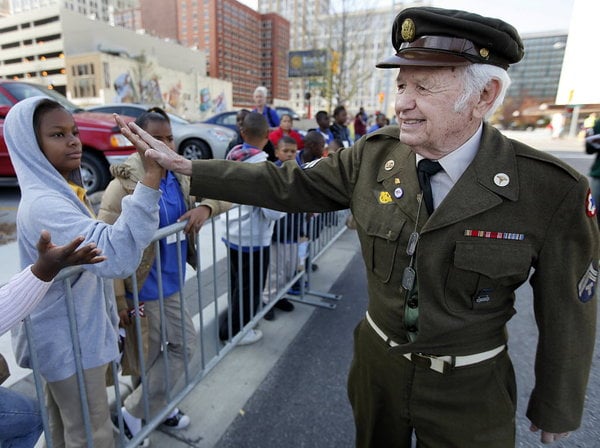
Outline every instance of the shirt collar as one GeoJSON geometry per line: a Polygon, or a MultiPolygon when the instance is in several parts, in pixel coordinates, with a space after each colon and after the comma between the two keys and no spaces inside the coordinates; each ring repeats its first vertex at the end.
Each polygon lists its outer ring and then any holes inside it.
{"type": "MultiPolygon", "coordinates": [[[[437,160],[441,165],[445,173],[449,176],[453,183],[456,183],[473,160],[478,152],[482,134],[483,124],[482,122],[474,135],[461,146],[443,157],[437,160]]],[[[416,163],[424,159],[424,157],[416,153],[416,163]]]]}

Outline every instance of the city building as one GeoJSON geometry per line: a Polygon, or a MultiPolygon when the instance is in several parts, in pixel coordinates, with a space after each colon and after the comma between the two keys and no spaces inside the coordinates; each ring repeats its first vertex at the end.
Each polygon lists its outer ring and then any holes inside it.
{"type": "Polygon", "coordinates": [[[141,26],[145,33],[176,40],[183,45],[204,51],[207,59],[207,75],[211,77],[226,80],[233,84],[233,106],[238,107],[250,107],[253,103],[252,96],[256,86],[263,85],[268,88],[270,97],[268,101],[275,104],[287,103],[289,96],[289,86],[287,82],[287,53],[289,49],[289,22],[276,14],[261,14],[249,7],[234,0],[205,0],[201,2],[194,0],[140,0],[141,26]]]}
{"type": "Polygon", "coordinates": [[[8,0],[11,14],[16,14],[50,6],[58,6],[100,21],[112,23],[112,15],[115,10],[130,8],[136,5],[137,0],[8,0]]]}
{"type": "Polygon", "coordinates": [[[390,40],[390,24],[399,11],[405,7],[430,5],[430,1],[391,2],[391,7],[373,9],[367,5],[356,2],[332,2],[328,0],[258,0],[258,9],[261,13],[276,12],[290,21],[290,51],[312,51],[325,50],[329,56],[328,73],[324,76],[299,77],[290,79],[290,105],[300,113],[308,115],[309,108],[313,112],[323,109],[330,111],[339,104],[344,104],[350,113],[357,112],[362,105],[371,115],[376,111],[382,111],[390,118],[393,114],[393,100],[395,88],[394,75],[390,70],[375,69],[376,63],[392,51],[390,40]]]}
{"type": "Polygon", "coordinates": [[[6,16],[10,14],[10,5],[9,0],[0,0],[0,17],[2,17],[6,16]]]}
{"type": "Polygon", "coordinates": [[[86,18],[79,14],[55,5],[5,17],[0,19],[0,78],[21,79],[42,84],[63,93],[75,103],[84,106],[114,102],[136,102],[162,106],[171,111],[192,119],[199,119],[227,109],[232,105],[232,90],[230,82],[206,77],[206,63],[204,53],[161,39],[86,18]]]}
{"type": "Polygon", "coordinates": [[[524,34],[522,36],[525,53],[523,59],[517,64],[512,65],[508,72],[512,81],[506,95],[501,114],[497,119],[503,125],[515,128],[529,128],[546,124],[549,119],[548,109],[554,104],[558,88],[568,34],[566,30],[524,34]]]}
{"type": "MultiPolygon", "coordinates": [[[[290,23],[290,42],[289,49],[295,51],[321,49],[315,38],[321,35],[320,28],[320,19],[330,13],[330,0],[258,0],[258,11],[263,14],[275,12],[286,18],[290,23]]],[[[305,94],[309,89],[308,81],[302,78],[289,78],[289,105],[296,110],[306,113],[307,106],[305,98],[305,94]]]]}

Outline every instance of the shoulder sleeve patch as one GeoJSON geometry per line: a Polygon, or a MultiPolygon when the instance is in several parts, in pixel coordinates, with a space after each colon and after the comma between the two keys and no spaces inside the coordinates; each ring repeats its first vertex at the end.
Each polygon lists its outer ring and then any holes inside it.
{"type": "Polygon", "coordinates": [[[590,301],[594,297],[598,276],[598,269],[594,267],[593,260],[589,265],[587,270],[581,279],[578,284],[578,292],[579,300],[584,303],[590,301]]]}
{"type": "Polygon", "coordinates": [[[597,210],[595,202],[592,193],[590,189],[588,189],[588,193],[587,193],[585,206],[586,208],[586,213],[588,217],[595,217],[597,213],[597,210]]]}
{"type": "Polygon", "coordinates": [[[310,162],[308,162],[302,165],[302,169],[304,170],[309,169],[313,167],[319,162],[325,158],[318,158],[320,159],[316,159],[310,162]]]}

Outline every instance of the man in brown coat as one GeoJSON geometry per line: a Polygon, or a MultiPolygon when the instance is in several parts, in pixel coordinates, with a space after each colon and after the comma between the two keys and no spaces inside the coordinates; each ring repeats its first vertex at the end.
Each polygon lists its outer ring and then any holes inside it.
{"type": "Polygon", "coordinates": [[[302,169],[290,164],[280,168],[270,165],[235,166],[222,161],[185,161],[136,129],[124,131],[142,148],[151,148],[146,154],[170,169],[192,175],[191,191],[198,195],[294,212],[351,209],[356,223],[368,277],[369,302],[367,315],[355,330],[355,348],[348,389],[354,412],[358,447],[409,447],[414,433],[422,447],[506,448],[515,446],[516,385],[507,345],[506,324],[514,313],[515,290],[529,279],[534,295],[534,307],[539,334],[535,370],[536,378],[527,413],[533,431],[541,430],[541,442],[548,443],[564,438],[580,425],[595,336],[596,304],[595,289],[598,272],[599,240],[595,206],[585,177],[552,156],[505,137],[485,121],[500,103],[510,82],[506,70],[523,57],[523,45],[517,31],[505,22],[461,11],[424,7],[404,9],[395,19],[392,38],[396,54],[378,65],[383,68],[398,68],[396,110],[399,127],[390,126],[368,135],[352,147],[302,169]]]}

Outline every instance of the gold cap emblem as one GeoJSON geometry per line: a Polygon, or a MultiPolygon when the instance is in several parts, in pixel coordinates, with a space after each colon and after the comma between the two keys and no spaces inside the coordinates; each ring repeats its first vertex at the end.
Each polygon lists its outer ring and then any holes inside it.
{"type": "Polygon", "coordinates": [[[481,48],[479,51],[480,56],[487,59],[489,55],[489,50],[486,48],[481,48]]]}
{"type": "Polygon", "coordinates": [[[403,21],[401,28],[401,36],[404,41],[410,42],[414,40],[415,36],[415,29],[416,31],[415,25],[412,19],[408,18],[403,21]]]}

